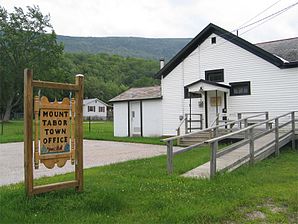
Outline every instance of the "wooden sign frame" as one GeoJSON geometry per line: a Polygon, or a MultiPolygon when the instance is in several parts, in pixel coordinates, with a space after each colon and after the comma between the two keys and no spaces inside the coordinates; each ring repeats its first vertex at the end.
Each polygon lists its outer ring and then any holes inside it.
{"type": "Polygon", "coordinates": [[[75,84],[58,83],[45,81],[41,81],[33,80],[33,72],[29,69],[25,69],[24,72],[24,167],[25,187],[26,195],[30,197],[37,194],[48,192],[54,190],[74,187],[78,192],[83,191],[83,104],[84,76],[80,74],[76,75],[75,84]],[[33,179],[33,123],[33,87],[41,88],[45,88],[75,91],[75,123],[74,127],[75,139],[75,178],[74,180],[56,183],[45,185],[34,186],[33,179]]]}

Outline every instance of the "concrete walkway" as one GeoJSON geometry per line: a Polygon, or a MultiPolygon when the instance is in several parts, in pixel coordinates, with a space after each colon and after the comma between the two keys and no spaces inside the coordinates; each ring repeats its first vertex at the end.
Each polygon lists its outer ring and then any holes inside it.
{"type": "MultiPolygon", "coordinates": [[[[99,166],[131,160],[151,157],[166,154],[166,146],[145,144],[116,142],[106,141],[84,140],[84,168],[99,166]]],[[[0,186],[20,182],[24,180],[24,161],[23,142],[14,143],[0,144],[0,186]]],[[[44,176],[52,176],[58,174],[66,173],[74,171],[74,165],[73,167],[69,160],[63,168],[56,167],[52,169],[47,169],[40,163],[40,169],[34,170],[34,179],[44,176]]]]}

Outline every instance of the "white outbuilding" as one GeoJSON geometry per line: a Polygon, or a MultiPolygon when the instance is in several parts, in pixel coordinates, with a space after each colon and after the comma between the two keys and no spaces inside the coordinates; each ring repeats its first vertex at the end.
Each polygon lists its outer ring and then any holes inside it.
{"type": "Polygon", "coordinates": [[[152,86],[154,87],[132,88],[110,100],[111,103],[113,103],[114,113],[114,135],[117,136],[162,136],[162,119],[161,115],[162,111],[161,98],[161,90],[160,86],[152,86]]]}

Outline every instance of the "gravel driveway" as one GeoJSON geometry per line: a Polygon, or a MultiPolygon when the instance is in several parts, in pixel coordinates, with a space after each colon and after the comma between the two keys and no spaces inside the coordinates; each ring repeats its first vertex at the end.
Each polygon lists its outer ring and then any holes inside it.
{"type": "MultiPolygon", "coordinates": [[[[166,154],[166,146],[134,143],[129,143],[106,141],[84,140],[84,168],[99,166],[125,161],[156,156],[166,154]]],[[[0,144],[0,186],[20,182],[24,180],[24,163],[23,142],[14,143],[0,144]]],[[[63,168],[56,167],[52,169],[47,169],[41,163],[39,169],[34,171],[34,178],[38,178],[44,176],[52,176],[56,174],[60,174],[75,171],[69,160],[63,168]]]]}

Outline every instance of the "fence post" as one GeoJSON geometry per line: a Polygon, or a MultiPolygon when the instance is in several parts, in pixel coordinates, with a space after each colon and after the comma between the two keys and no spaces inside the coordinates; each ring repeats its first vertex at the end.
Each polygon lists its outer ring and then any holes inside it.
{"type": "Polygon", "coordinates": [[[3,135],[3,133],[4,127],[3,129],[4,122],[2,117],[1,126],[1,135],[3,135]]]}
{"type": "Polygon", "coordinates": [[[218,141],[214,141],[216,142],[212,142],[211,145],[211,152],[210,167],[210,178],[214,177],[216,173],[216,154],[218,147],[218,141]]]}
{"type": "Polygon", "coordinates": [[[292,133],[293,131],[292,136],[292,149],[295,149],[296,148],[295,141],[295,113],[294,110],[291,114],[292,126],[292,133]]]}
{"type": "MultiPolygon", "coordinates": [[[[265,112],[265,119],[268,120],[269,120],[269,112],[265,112]]],[[[266,124],[266,130],[269,130],[270,126],[268,122],[266,124]]]]}
{"type": "Polygon", "coordinates": [[[75,144],[76,150],[75,161],[76,159],[75,166],[75,178],[78,182],[78,186],[76,187],[76,191],[80,192],[83,191],[83,105],[84,83],[84,76],[80,74],[78,74],[77,76],[76,74],[75,82],[79,89],[75,94],[75,144]]]}
{"type": "Polygon", "coordinates": [[[201,113],[200,115],[200,128],[202,131],[203,127],[203,118],[201,113]]]}
{"type": "MultiPolygon", "coordinates": [[[[216,173],[216,155],[218,148],[218,141],[216,141],[211,143],[211,151],[210,168],[210,177],[214,177],[216,173]]],[[[218,136],[218,128],[217,126],[214,130],[213,128],[213,136],[214,138],[218,136]]]]}
{"type": "Polygon", "coordinates": [[[253,128],[249,129],[249,148],[250,158],[249,162],[251,166],[252,165],[254,164],[254,137],[253,128]]]}
{"type": "Polygon", "coordinates": [[[279,156],[279,121],[277,117],[275,120],[275,155],[278,156],[279,156]]]}
{"type": "Polygon", "coordinates": [[[33,78],[33,74],[32,70],[28,69],[25,69],[24,72],[24,138],[24,169],[25,187],[26,195],[30,197],[33,195],[33,168],[32,164],[33,158],[33,146],[32,142],[33,130],[32,124],[33,118],[33,100],[32,102],[33,94],[33,88],[32,84],[33,78]]]}
{"type": "MultiPolygon", "coordinates": [[[[240,120],[242,118],[242,114],[241,113],[237,113],[238,120],[240,120]]],[[[239,122],[239,128],[241,129],[242,124],[243,123],[239,122]]]]}
{"type": "Polygon", "coordinates": [[[188,132],[188,128],[187,130],[188,126],[188,121],[187,114],[185,114],[185,134],[189,133],[188,132]]]}
{"type": "MultiPolygon", "coordinates": [[[[247,117],[244,121],[244,128],[248,127],[248,120],[247,117]]],[[[245,139],[249,138],[248,137],[248,130],[246,130],[244,134],[245,134],[245,139]]]]}
{"type": "MultiPolygon", "coordinates": [[[[180,136],[180,126],[177,130],[177,136],[180,136]]],[[[177,138],[177,145],[180,145],[180,138],[177,138]]]]}
{"type": "Polygon", "coordinates": [[[91,132],[91,117],[89,115],[88,119],[89,133],[91,132]]]}
{"type": "Polygon", "coordinates": [[[173,172],[173,140],[171,140],[167,142],[167,168],[168,174],[172,174],[173,172]]]}

